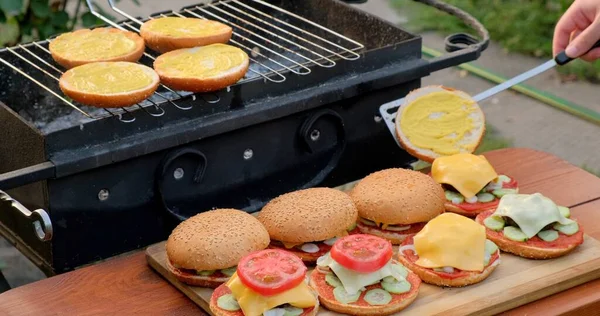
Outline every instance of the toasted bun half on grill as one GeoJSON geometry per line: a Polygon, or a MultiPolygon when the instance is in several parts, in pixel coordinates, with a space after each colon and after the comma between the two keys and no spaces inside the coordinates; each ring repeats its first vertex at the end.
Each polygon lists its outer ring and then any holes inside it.
{"type": "Polygon", "coordinates": [[[430,177],[420,172],[399,168],[392,168],[375,172],[359,181],[349,194],[357,208],[359,219],[356,227],[363,233],[373,235],[388,239],[394,244],[399,244],[409,235],[419,232],[428,221],[445,211],[445,195],[442,187],[430,177]]]}
{"type": "Polygon", "coordinates": [[[395,122],[397,138],[404,149],[413,156],[421,160],[432,163],[436,157],[465,152],[471,153],[475,151],[481,142],[485,132],[485,115],[479,106],[467,93],[442,86],[427,86],[414,90],[408,94],[398,110],[395,122]]]}
{"type": "Polygon", "coordinates": [[[214,288],[226,281],[235,272],[235,268],[241,258],[252,252],[265,249],[269,243],[269,236],[267,231],[255,217],[242,211],[233,209],[216,209],[193,216],[179,224],[170,235],[167,241],[166,248],[169,271],[180,281],[187,284],[214,288]]]}
{"type": "Polygon", "coordinates": [[[224,44],[214,44],[207,46],[175,50],[159,56],[154,63],[154,68],[160,76],[162,83],[171,88],[177,90],[196,92],[209,92],[219,90],[234,84],[244,77],[249,67],[249,57],[245,52],[236,47],[224,44]]]}
{"type": "Polygon", "coordinates": [[[61,77],[58,85],[65,95],[78,102],[85,105],[108,108],[131,106],[148,98],[155,92],[160,82],[159,77],[153,69],[140,64],[129,62],[96,62],[75,67],[65,72],[61,77]]]}
{"type": "Polygon", "coordinates": [[[110,61],[124,61],[135,62],[139,60],[144,52],[145,46],[144,39],[135,33],[127,31],[111,28],[97,28],[92,30],[88,29],[83,29],[62,34],[50,42],[49,46],[49,50],[54,60],[62,66],[68,69],[81,65],[93,62],[110,61]]]}
{"type": "Polygon", "coordinates": [[[298,255],[307,263],[314,263],[321,256],[329,251],[336,237],[341,237],[347,235],[349,229],[353,228],[356,221],[358,212],[350,197],[344,192],[330,188],[321,187],[306,189],[283,194],[267,203],[256,217],[264,225],[269,233],[271,240],[270,248],[279,248],[298,255]]]}
{"type": "Polygon", "coordinates": [[[220,22],[195,18],[169,17],[163,17],[146,21],[140,28],[140,34],[145,40],[147,46],[157,52],[164,53],[174,50],[184,48],[189,48],[208,45],[218,43],[226,43],[230,40],[232,33],[232,28],[220,22]]]}

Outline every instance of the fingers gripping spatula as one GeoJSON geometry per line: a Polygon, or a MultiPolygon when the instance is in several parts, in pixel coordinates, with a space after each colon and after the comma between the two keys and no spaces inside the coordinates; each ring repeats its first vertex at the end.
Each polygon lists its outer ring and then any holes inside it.
{"type": "MultiPolygon", "coordinates": [[[[474,96],[473,98],[477,103],[494,95],[544,72],[558,65],[561,66],[566,64],[573,60],[573,58],[568,57],[564,51],[563,51],[550,60],[532,69],[487,90],[474,96]]],[[[397,143],[398,141],[395,136],[395,126],[394,121],[398,107],[403,104],[404,98],[384,104],[380,108],[380,113],[385,122],[397,143]]],[[[592,47],[588,52],[595,48],[600,47],[600,40],[592,46],[592,47]]]]}

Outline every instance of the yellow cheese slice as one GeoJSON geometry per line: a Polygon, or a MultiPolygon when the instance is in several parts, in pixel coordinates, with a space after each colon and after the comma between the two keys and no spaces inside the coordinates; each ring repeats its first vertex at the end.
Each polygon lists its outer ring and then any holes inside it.
{"type": "Polygon", "coordinates": [[[296,246],[302,245],[304,243],[300,242],[298,243],[284,242],[282,241],[281,243],[283,244],[285,248],[290,249],[296,246]]]}
{"type": "Polygon", "coordinates": [[[484,254],[486,236],[485,227],[468,218],[454,213],[443,213],[427,223],[421,231],[414,236],[414,244],[415,250],[419,258],[416,262],[417,265],[427,268],[453,267],[461,270],[472,271],[482,271],[484,268],[484,254]]]}
{"type": "Polygon", "coordinates": [[[233,296],[237,301],[245,316],[257,316],[261,315],[266,311],[284,304],[289,304],[298,308],[308,308],[316,305],[316,299],[306,283],[302,282],[294,288],[286,291],[282,293],[270,296],[262,296],[244,285],[235,272],[226,284],[231,291],[233,296]]]}
{"type": "Polygon", "coordinates": [[[509,194],[502,197],[496,210],[492,216],[505,217],[510,217],[519,227],[528,238],[532,238],[545,227],[550,224],[557,222],[561,224],[566,225],[575,222],[562,216],[556,204],[550,199],[537,192],[533,194],[509,194]]]}
{"type": "Polygon", "coordinates": [[[475,155],[467,153],[461,153],[453,155],[440,157],[434,160],[431,170],[433,179],[438,183],[451,185],[466,198],[471,198],[484,188],[487,184],[499,176],[494,169],[484,156],[480,155],[475,155]]]}

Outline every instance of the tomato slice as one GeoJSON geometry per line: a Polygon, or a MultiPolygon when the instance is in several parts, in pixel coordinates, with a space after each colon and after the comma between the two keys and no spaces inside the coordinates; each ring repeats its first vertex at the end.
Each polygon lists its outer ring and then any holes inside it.
{"type": "Polygon", "coordinates": [[[237,269],[237,274],[243,284],[258,293],[264,296],[276,295],[290,289],[294,288],[304,280],[306,274],[307,268],[299,257],[289,252],[278,249],[266,249],[252,253],[241,259],[237,269]]]}
{"type": "Polygon", "coordinates": [[[346,268],[357,272],[368,273],[377,271],[390,261],[393,255],[391,242],[385,239],[371,235],[361,234],[355,234],[346,236],[337,240],[332,247],[330,252],[331,258],[346,268]]]}
{"type": "Polygon", "coordinates": [[[503,183],[502,187],[505,189],[514,189],[518,188],[518,182],[513,178],[508,177],[512,180],[511,181],[503,183]]]}

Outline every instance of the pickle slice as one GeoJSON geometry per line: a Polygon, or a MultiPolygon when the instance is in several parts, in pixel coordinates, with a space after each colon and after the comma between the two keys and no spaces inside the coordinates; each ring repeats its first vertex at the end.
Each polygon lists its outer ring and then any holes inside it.
{"type": "Polygon", "coordinates": [[[373,289],[371,290],[370,290],[365,293],[364,300],[371,305],[386,305],[390,303],[392,299],[392,296],[386,291],[382,289],[373,289]]]}
{"type": "Polygon", "coordinates": [[[553,227],[553,228],[566,235],[572,235],[578,232],[579,230],[579,228],[577,222],[575,222],[565,225],[563,225],[559,223],[556,223],[553,227]]]}
{"type": "Polygon", "coordinates": [[[236,311],[240,310],[240,307],[238,303],[235,299],[232,294],[227,294],[222,296],[217,299],[217,306],[222,309],[224,310],[231,311],[236,311]]]}
{"type": "Polygon", "coordinates": [[[545,231],[540,231],[537,235],[539,238],[545,241],[550,242],[555,240],[558,239],[559,235],[557,231],[553,230],[543,230],[545,231]]]}
{"type": "Polygon", "coordinates": [[[339,278],[332,273],[327,273],[325,277],[326,283],[335,288],[338,287],[343,286],[339,278]]]}
{"type": "Polygon", "coordinates": [[[521,229],[511,226],[505,226],[503,230],[504,236],[510,240],[523,242],[527,240],[528,239],[526,235],[521,231],[521,229]]]}
{"type": "Polygon", "coordinates": [[[352,295],[347,292],[343,286],[339,286],[341,287],[336,287],[333,291],[334,296],[337,301],[343,304],[347,304],[352,303],[357,301],[360,297],[361,292],[358,292],[352,295]]]}
{"type": "Polygon", "coordinates": [[[394,278],[392,282],[386,281],[384,278],[384,280],[381,284],[382,288],[386,291],[390,293],[399,294],[405,293],[410,291],[411,287],[411,283],[406,280],[395,280],[394,278]]]}
{"type": "Polygon", "coordinates": [[[501,217],[495,216],[488,216],[483,222],[486,227],[490,229],[495,231],[499,231],[503,229],[505,224],[505,220],[501,217]]]}
{"type": "Polygon", "coordinates": [[[197,271],[197,275],[204,276],[209,276],[215,273],[217,271],[215,270],[206,270],[202,271],[197,271]]]}
{"type": "Polygon", "coordinates": [[[229,268],[220,270],[221,272],[222,273],[227,276],[230,277],[237,271],[237,266],[234,266],[229,268]]]}
{"type": "Polygon", "coordinates": [[[566,218],[569,218],[570,216],[570,209],[567,207],[562,206],[558,206],[559,211],[562,216],[566,218]]]}

